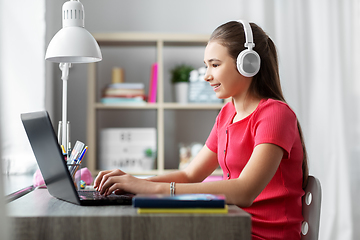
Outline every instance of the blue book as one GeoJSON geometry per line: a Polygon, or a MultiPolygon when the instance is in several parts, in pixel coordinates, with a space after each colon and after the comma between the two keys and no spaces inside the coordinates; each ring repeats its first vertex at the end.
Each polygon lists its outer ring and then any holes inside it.
{"type": "Polygon", "coordinates": [[[145,103],[145,100],[144,102],[143,97],[124,98],[119,97],[105,97],[100,99],[101,103],[106,104],[130,104],[134,103],[137,104],[141,103],[145,103]]]}
{"type": "Polygon", "coordinates": [[[151,195],[143,194],[138,194],[132,199],[134,208],[225,208],[225,195],[203,194],[181,194],[172,196],[168,195],[155,194],[151,195]]]}

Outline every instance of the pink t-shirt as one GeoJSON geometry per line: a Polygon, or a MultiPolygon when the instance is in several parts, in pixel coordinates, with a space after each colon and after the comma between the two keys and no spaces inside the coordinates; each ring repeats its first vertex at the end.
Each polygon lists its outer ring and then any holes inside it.
{"type": "Polygon", "coordinates": [[[218,155],[218,161],[223,171],[223,180],[238,178],[241,172],[249,160],[255,146],[264,143],[271,143],[280,146],[284,151],[283,158],[273,178],[261,193],[260,193],[251,206],[243,209],[252,215],[252,239],[300,239],[300,235],[301,223],[303,219],[302,212],[302,203],[301,199],[304,194],[302,187],[302,172],[303,150],[297,126],[297,119],[295,114],[286,103],[271,99],[263,99],[253,113],[238,122],[232,123],[236,113],[235,107],[231,102],[226,104],[217,116],[216,122],[206,142],[207,147],[218,155]]]}

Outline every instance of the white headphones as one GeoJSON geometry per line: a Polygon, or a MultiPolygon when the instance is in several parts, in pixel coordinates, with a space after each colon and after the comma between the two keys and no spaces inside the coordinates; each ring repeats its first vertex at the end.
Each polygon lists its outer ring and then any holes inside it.
{"type": "Polygon", "coordinates": [[[238,22],[242,23],[243,27],[244,27],[245,37],[246,41],[244,45],[247,49],[246,49],[239,53],[236,63],[238,71],[244,76],[247,77],[252,77],[257,74],[260,68],[261,59],[257,52],[252,49],[255,47],[255,43],[253,41],[253,36],[251,27],[249,23],[249,22],[242,20],[238,20],[238,22]]]}

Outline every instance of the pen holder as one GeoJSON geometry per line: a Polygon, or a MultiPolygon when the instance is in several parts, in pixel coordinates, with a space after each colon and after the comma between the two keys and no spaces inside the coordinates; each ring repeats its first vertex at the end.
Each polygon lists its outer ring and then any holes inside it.
{"type": "Polygon", "coordinates": [[[81,173],[80,168],[81,170],[81,164],[72,164],[68,163],[67,166],[74,183],[76,190],[80,190],[81,173]]]}

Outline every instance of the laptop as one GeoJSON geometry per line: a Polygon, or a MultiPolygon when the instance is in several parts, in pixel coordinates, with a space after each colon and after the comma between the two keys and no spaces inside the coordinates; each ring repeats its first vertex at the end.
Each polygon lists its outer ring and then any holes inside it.
{"type": "Polygon", "coordinates": [[[20,115],[31,146],[48,190],[53,197],[72,203],[85,206],[110,205],[131,205],[133,194],[126,194],[120,195],[112,194],[106,197],[101,195],[96,191],[83,191],[81,190],[77,191],[74,184],[65,160],[63,156],[61,148],[58,143],[57,138],[47,111],[38,111],[40,112],[24,113],[20,115]]]}

